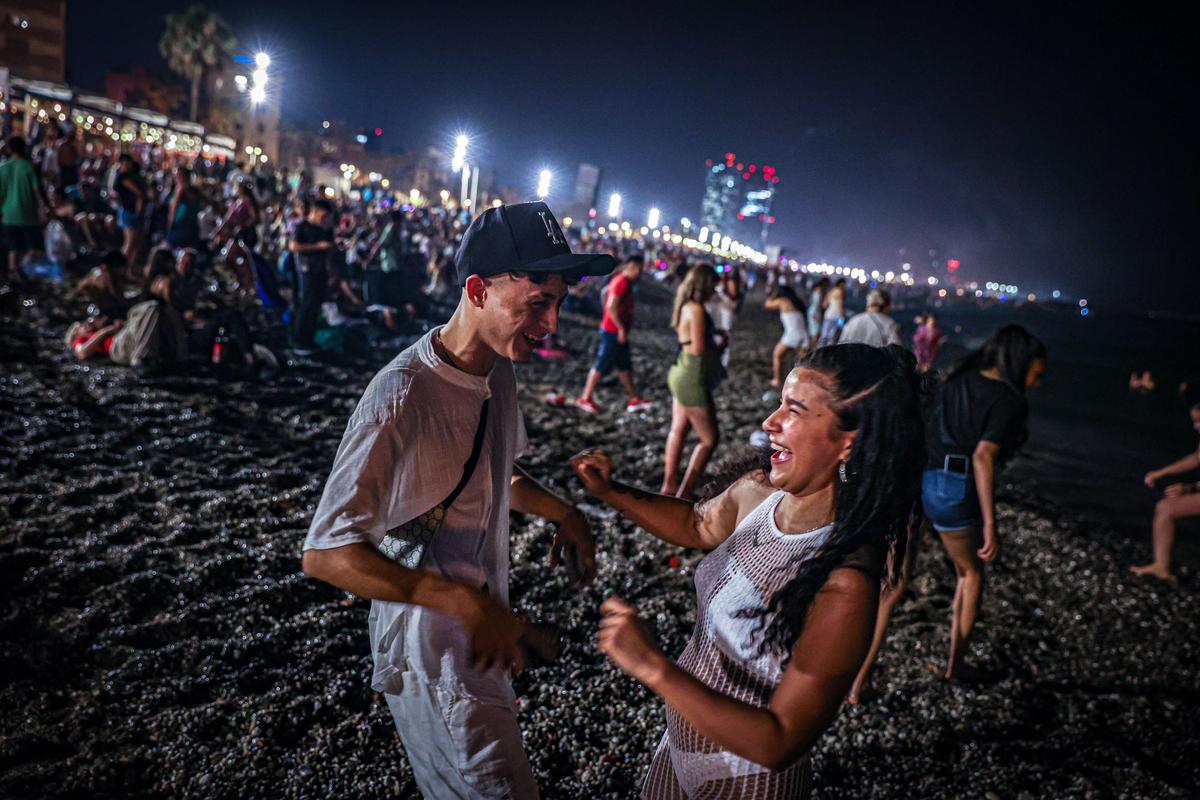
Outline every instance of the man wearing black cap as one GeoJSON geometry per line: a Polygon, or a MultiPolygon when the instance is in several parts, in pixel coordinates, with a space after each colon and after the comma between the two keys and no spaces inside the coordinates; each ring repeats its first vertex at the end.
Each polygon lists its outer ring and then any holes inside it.
{"type": "Polygon", "coordinates": [[[580,586],[595,576],[594,547],[586,520],[579,511],[538,484],[513,462],[527,447],[511,362],[527,360],[542,337],[557,330],[558,310],[569,282],[585,275],[606,275],[616,264],[610,255],[572,254],[557,221],[542,202],[490,208],[471,223],[454,258],[461,298],[452,318],[401,353],[372,380],[351,417],[304,545],[303,571],[373,602],[368,622],[374,662],[373,688],[384,693],[421,791],[427,797],[537,797],[537,787],[521,743],[508,669],[521,667],[524,624],[507,608],[509,509],[541,516],[557,524],[550,565],[563,564],[580,586]]]}

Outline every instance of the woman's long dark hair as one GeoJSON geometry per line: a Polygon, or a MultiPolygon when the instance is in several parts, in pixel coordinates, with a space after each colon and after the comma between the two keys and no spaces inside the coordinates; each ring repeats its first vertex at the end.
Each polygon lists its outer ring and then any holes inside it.
{"type": "Polygon", "coordinates": [[[864,545],[874,545],[887,553],[886,581],[893,584],[899,577],[910,529],[917,521],[925,449],[920,380],[913,354],[896,344],[883,349],[861,344],[843,344],[817,349],[799,362],[798,367],[823,373],[833,384],[833,406],[841,431],[857,431],[846,466],[847,482],[837,482],[834,528],[817,553],[801,565],[796,575],[759,610],[750,614],[758,618],[759,653],[774,651],[787,659],[804,626],[809,606],[832,572],[864,545]]]}
{"type": "Polygon", "coordinates": [[[1020,325],[1006,325],[993,333],[981,348],[966,355],[952,366],[944,376],[945,381],[970,372],[993,368],[997,369],[1002,380],[1023,396],[1026,389],[1026,378],[1031,365],[1038,360],[1046,360],[1047,352],[1044,344],[1020,325]]]}
{"type": "Polygon", "coordinates": [[[781,283],[772,288],[772,297],[782,297],[791,302],[795,310],[799,311],[805,308],[804,304],[791,286],[783,283],[781,283]]]}

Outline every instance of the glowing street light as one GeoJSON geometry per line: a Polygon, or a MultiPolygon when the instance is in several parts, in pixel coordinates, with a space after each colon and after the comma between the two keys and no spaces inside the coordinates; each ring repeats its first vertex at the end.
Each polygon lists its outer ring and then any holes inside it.
{"type": "Polygon", "coordinates": [[[539,199],[544,200],[550,193],[550,189],[552,177],[552,172],[548,169],[542,169],[539,174],[537,188],[536,192],[539,199]]]}
{"type": "Polygon", "coordinates": [[[462,170],[466,162],[466,154],[469,143],[469,137],[465,134],[460,134],[456,137],[452,160],[452,168],[455,172],[462,170]]]}
{"type": "Polygon", "coordinates": [[[651,208],[648,214],[647,227],[652,228],[657,228],[660,220],[660,210],[657,208],[651,208]]]}
{"type": "MultiPolygon", "coordinates": [[[[249,98],[253,106],[257,106],[266,100],[266,86],[268,82],[267,68],[272,61],[266,52],[257,52],[254,57],[256,68],[251,75],[252,83],[249,88],[249,98]]],[[[238,76],[234,79],[238,86],[239,91],[245,91],[245,77],[238,76]],[[240,82],[237,78],[241,78],[240,82]]]]}
{"type": "Polygon", "coordinates": [[[707,226],[701,226],[699,233],[699,241],[702,245],[707,242],[709,234],[709,230],[707,226]]]}
{"type": "Polygon", "coordinates": [[[465,209],[474,204],[467,201],[472,199],[471,184],[472,170],[466,160],[467,151],[470,141],[469,136],[463,132],[455,136],[455,146],[452,157],[452,170],[461,173],[460,203],[465,209]]]}
{"type": "Polygon", "coordinates": [[[608,216],[611,218],[616,218],[620,216],[621,212],[621,203],[622,199],[620,193],[614,193],[610,196],[608,208],[608,216]]]}

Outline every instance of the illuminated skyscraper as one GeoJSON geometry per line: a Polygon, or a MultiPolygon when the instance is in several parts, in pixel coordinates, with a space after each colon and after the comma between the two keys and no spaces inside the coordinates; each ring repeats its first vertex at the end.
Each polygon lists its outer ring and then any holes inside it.
{"type": "Polygon", "coordinates": [[[741,205],[741,180],[734,168],[734,154],[727,153],[725,162],[709,161],[699,223],[713,231],[731,232],[741,205]]]}
{"type": "Polygon", "coordinates": [[[765,243],[770,226],[775,221],[771,210],[779,179],[774,167],[738,162],[734,153],[727,152],[722,161],[708,160],[704,194],[701,210],[701,224],[745,243],[757,242],[761,245],[765,243]]]}

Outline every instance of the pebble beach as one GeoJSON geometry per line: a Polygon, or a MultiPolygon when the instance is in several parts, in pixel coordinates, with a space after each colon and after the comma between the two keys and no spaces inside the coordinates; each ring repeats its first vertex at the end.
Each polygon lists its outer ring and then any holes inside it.
{"type": "MultiPolygon", "coordinates": [[[[415,796],[415,788],[386,705],[369,687],[365,602],[301,575],[300,547],[349,413],[372,374],[395,353],[380,350],[367,359],[287,364],[272,382],[222,382],[204,372],[144,377],[124,368],[74,361],[60,340],[79,308],[49,288],[34,302],[8,295],[0,306],[0,579],[4,599],[0,632],[0,796],[40,798],[99,796],[374,798],[415,796]]],[[[1003,552],[991,568],[971,656],[985,676],[971,685],[942,680],[954,576],[938,542],[926,540],[876,669],[877,698],[858,706],[846,705],[813,752],[816,797],[1148,798],[1194,796],[1200,783],[1200,607],[1196,569],[1184,562],[1175,585],[1133,578],[1126,567],[1145,558],[1147,545],[1061,508],[1031,480],[1002,479],[998,510],[1003,552]]],[[[562,629],[559,661],[516,676],[521,728],[544,798],[633,798],[665,725],[659,700],[606,662],[594,647],[599,603],[613,593],[638,606],[667,654],[681,651],[695,619],[694,568],[704,554],[664,545],[584,496],[566,460],[587,445],[610,452],[620,480],[657,489],[670,410],[664,377],[675,353],[665,290],[650,285],[641,294],[633,343],[639,389],[660,401],[649,410],[626,414],[616,380],[603,384],[597,398],[609,408],[594,416],[544,403],[548,391],[578,392],[593,355],[595,320],[568,314],[560,331],[572,357],[518,366],[519,392],[532,446],[523,466],[555,490],[586,507],[599,548],[599,577],[580,593],[548,565],[551,528],[537,519],[513,516],[510,596],[522,613],[562,629]]],[[[770,351],[780,331],[777,319],[748,303],[735,332],[729,379],[717,390],[723,457],[740,449],[766,414],[770,351]]]]}

